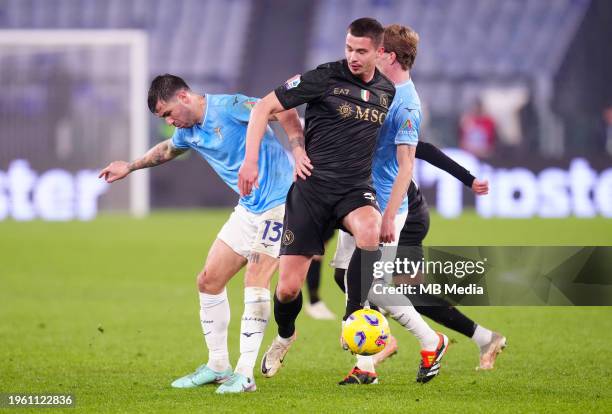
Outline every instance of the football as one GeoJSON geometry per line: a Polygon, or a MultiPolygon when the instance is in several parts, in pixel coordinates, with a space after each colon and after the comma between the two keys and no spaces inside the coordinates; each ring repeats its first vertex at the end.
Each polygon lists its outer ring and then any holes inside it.
{"type": "Polygon", "coordinates": [[[365,355],[372,355],[382,351],[385,347],[390,334],[390,330],[387,320],[380,312],[370,309],[362,309],[352,313],[347,319],[342,330],[342,338],[352,352],[356,354],[365,355]]]}

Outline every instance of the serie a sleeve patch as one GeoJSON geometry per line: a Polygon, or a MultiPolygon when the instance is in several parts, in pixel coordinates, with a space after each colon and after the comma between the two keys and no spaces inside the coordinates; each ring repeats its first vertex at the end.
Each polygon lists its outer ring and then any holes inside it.
{"type": "Polygon", "coordinates": [[[298,86],[301,82],[301,76],[302,75],[298,74],[289,79],[285,82],[284,86],[286,90],[292,89],[298,86]]]}

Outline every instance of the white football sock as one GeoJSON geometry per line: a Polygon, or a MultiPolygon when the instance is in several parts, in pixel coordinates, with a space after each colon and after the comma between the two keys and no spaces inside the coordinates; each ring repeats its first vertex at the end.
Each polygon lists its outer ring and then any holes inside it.
{"type": "MultiPolygon", "coordinates": [[[[375,373],[375,368],[372,356],[368,356],[360,355],[356,354],[356,361],[355,365],[358,369],[369,372],[375,373]]],[[[347,321],[342,321],[342,328],[343,328],[346,322],[347,321]]]]}
{"type": "Polygon", "coordinates": [[[374,373],[375,371],[374,363],[373,358],[372,356],[356,355],[357,362],[356,363],[357,368],[361,370],[374,373]]]}
{"type": "Polygon", "coordinates": [[[493,333],[489,330],[479,325],[478,324],[473,335],[471,339],[480,347],[482,347],[486,345],[490,342],[491,342],[493,333]]]}
{"type": "MultiPolygon", "coordinates": [[[[420,343],[422,350],[432,351],[436,350],[439,342],[439,338],[437,334],[424,320],[421,315],[417,312],[409,298],[403,295],[379,294],[375,294],[374,285],[368,295],[369,301],[379,307],[388,311],[391,317],[416,337],[420,343]]],[[[375,280],[373,284],[379,284],[383,286],[388,285],[388,281],[382,280],[375,280]]]]}
{"type": "Polygon", "coordinates": [[[209,359],[207,365],[210,369],[217,371],[222,371],[230,368],[227,340],[227,335],[230,318],[230,308],[226,291],[225,289],[219,294],[215,295],[199,292],[200,304],[200,319],[205,341],[209,351],[209,359]]]}
{"type": "Polygon", "coordinates": [[[422,349],[429,351],[435,351],[439,342],[439,338],[437,334],[423,319],[421,315],[417,312],[413,306],[404,306],[385,306],[385,309],[389,312],[390,316],[406,329],[412,333],[419,341],[422,349]]]}
{"type": "Polygon", "coordinates": [[[268,289],[259,287],[245,287],[244,294],[244,312],[242,316],[240,335],[240,349],[241,355],[238,361],[235,371],[249,378],[253,379],[253,370],[263,338],[266,326],[269,320],[271,307],[270,302],[270,292],[268,289]]]}

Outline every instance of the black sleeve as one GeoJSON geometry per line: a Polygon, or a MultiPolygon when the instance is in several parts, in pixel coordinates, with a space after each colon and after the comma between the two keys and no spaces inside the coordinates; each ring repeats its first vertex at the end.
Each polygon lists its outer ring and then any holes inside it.
{"type": "Polygon", "coordinates": [[[417,144],[415,157],[423,160],[447,172],[462,182],[466,186],[470,188],[475,178],[470,172],[445,154],[433,144],[419,140],[418,144],[417,144]]]}
{"type": "Polygon", "coordinates": [[[327,89],[329,79],[331,75],[331,71],[329,67],[322,65],[317,68],[301,75],[297,75],[291,78],[282,85],[275,89],[275,93],[282,106],[286,109],[290,109],[300,105],[306,103],[319,99],[324,95],[327,89]]]}

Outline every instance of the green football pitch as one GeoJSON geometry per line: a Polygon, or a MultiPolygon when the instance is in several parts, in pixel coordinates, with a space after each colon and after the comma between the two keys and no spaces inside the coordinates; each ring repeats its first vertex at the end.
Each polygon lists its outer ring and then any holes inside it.
{"type": "MultiPolygon", "coordinates": [[[[10,221],[0,223],[0,393],[71,393],[76,397],[74,409],[47,408],[45,412],[198,412],[429,412],[612,412],[612,307],[463,307],[463,311],[477,321],[508,336],[508,345],[492,372],[475,371],[479,353],[471,340],[440,327],[453,341],[438,378],[426,385],[414,383],[419,350],[415,339],[390,323],[400,345],[399,354],[379,367],[380,385],[341,387],[335,384],[351,369],[352,357],[338,347],[339,321],[314,321],[303,313],[298,320],[298,340],[287,356],[284,368],[271,380],[256,374],[257,392],[244,395],[215,395],[215,385],[189,390],[171,389],[170,382],[206,361],[207,355],[200,328],[195,280],[216,233],[228,215],[227,209],[192,212],[158,212],[141,221],[122,216],[105,215],[91,222],[50,223],[42,222],[17,223],[10,221]]],[[[484,220],[469,214],[458,220],[446,220],[434,215],[427,245],[612,245],[612,220],[484,220]]],[[[242,275],[237,275],[229,287],[232,316],[229,339],[231,360],[235,365],[238,355],[239,318],[242,312],[242,275]]],[[[337,315],[343,311],[343,297],[334,284],[330,267],[324,266],[322,297],[337,315]]],[[[267,347],[276,330],[272,319],[262,347],[267,347]]],[[[13,412],[35,412],[41,409],[18,408],[13,412]]],[[[335,246],[328,246],[328,260],[335,246]]]]}

